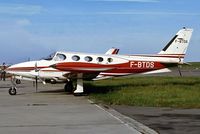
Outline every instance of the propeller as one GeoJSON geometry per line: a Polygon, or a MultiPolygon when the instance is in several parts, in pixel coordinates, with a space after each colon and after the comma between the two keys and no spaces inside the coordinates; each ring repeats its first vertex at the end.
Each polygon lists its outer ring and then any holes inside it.
{"type": "MultiPolygon", "coordinates": [[[[35,80],[35,84],[36,92],[37,94],[38,86],[38,75],[36,73],[35,80]]],[[[35,64],[35,72],[36,72],[40,71],[38,70],[37,61],[35,64]]]]}

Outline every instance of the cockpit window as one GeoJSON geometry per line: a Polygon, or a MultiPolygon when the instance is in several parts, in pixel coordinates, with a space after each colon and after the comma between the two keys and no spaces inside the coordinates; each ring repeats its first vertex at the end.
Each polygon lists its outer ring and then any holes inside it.
{"type": "Polygon", "coordinates": [[[56,55],[54,59],[56,61],[62,61],[66,59],[66,56],[63,54],[58,54],[60,53],[56,54],[56,55]]]}
{"type": "Polygon", "coordinates": [[[47,57],[43,59],[45,60],[52,60],[56,53],[55,52],[51,54],[47,57]]]}

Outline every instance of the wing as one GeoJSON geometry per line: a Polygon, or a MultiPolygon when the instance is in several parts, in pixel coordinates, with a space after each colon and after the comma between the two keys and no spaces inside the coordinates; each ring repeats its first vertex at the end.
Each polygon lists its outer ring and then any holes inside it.
{"type": "Polygon", "coordinates": [[[71,62],[63,62],[65,63],[60,63],[49,66],[56,69],[57,69],[61,71],[64,71],[71,72],[64,75],[62,75],[68,78],[77,78],[78,75],[76,74],[82,74],[82,78],[85,79],[93,79],[95,78],[102,72],[108,71],[114,69],[115,67],[107,65],[98,64],[92,63],[85,63],[81,62],[77,63],[71,62]]]}

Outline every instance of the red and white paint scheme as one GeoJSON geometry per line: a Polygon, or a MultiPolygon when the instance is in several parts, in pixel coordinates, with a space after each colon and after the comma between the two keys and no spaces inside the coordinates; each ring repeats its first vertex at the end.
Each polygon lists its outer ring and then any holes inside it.
{"type": "Polygon", "coordinates": [[[65,80],[66,84],[65,86],[66,90],[72,91],[72,81],[76,80],[77,84],[75,90],[73,90],[74,94],[79,94],[84,92],[83,85],[83,80],[97,80],[109,78],[119,76],[123,76],[135,74],[160,73],[170,71],[169,67],[178,66],[176,65],[183,64],[184,59],[185,55],[193,30],[188,28],[182,28],[172,39],[158,54],[148,55],[117,55],[118,51],[119,50],[115,50],[115,52],[107,54],[92,54],[88,53],[66,52],[58,52],[52,56],[48,59],[37,61],[27,62],[14,65],[8,68],[7,71],[12,74],[23,77],[40,79],[51,78],[57,80],[65,80]]]}
{"type": "MultiPolygon", "coordinates": [[[[17,64],[13,65],[6,69],[6,71],[7,73],[12,75],[12,79],[11,81],[13,85],[9,90],[9,94],[14,95],[16,94],[16,84],[20,84],[22,79],[23,80],[32,81],[36,81],[36,90],[37,88],[37,82],[43,82],[44,84],[49,83],[53,84],[60,83],[67,83],[65,86],[65,91],[72,90],[73,86],[72,83],[68,77],[64,77],[69,74],[71,73],[67,71],[62,71],[49,67],[49,66],[53,64],[62,62],[63,61],[68,57],[64,54],[68,52],[56,52],[51,54],[47,57],[42,59],[43,60],[33,61],[24,62],[17,64]]],[[[118,54],[119,50],[120,49],[115,48],[111,48],[104,54],[107,55],[114,55],[118,54]]]]}

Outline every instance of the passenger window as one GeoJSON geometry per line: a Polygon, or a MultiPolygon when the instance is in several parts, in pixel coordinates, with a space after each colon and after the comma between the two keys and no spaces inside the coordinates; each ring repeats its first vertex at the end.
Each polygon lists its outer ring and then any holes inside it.
{"type": "Polygon", "coordinates": [[[109,63],[113,62],[113,59],[111,58],[109,58],[107,59],[109,63]]]}
{"type": "Polygon", "coordinates": [[[72,58],[72,60],[77,61],[81,60],[80,59],[80,57],[76,55],[75,54],[72,58]]]}
{"type": "Polygon", "coordinates": [[[62,61],[66,59],[66,56],[63,54],[57,54],[54,60],[57,61],[62,61]]]}
{"type": "Polygon", "coordinates": [[[93,57],[87,56],[83,59],[85,59],[85,61],[90,62],[94,59],[91,58],[93,57]]]}
{"type": "Polygon", "coordinates": [[[97,60],[98,62],[102,62],[103,60],[103,58],[102,57],[98,57],[97,60]]]}

